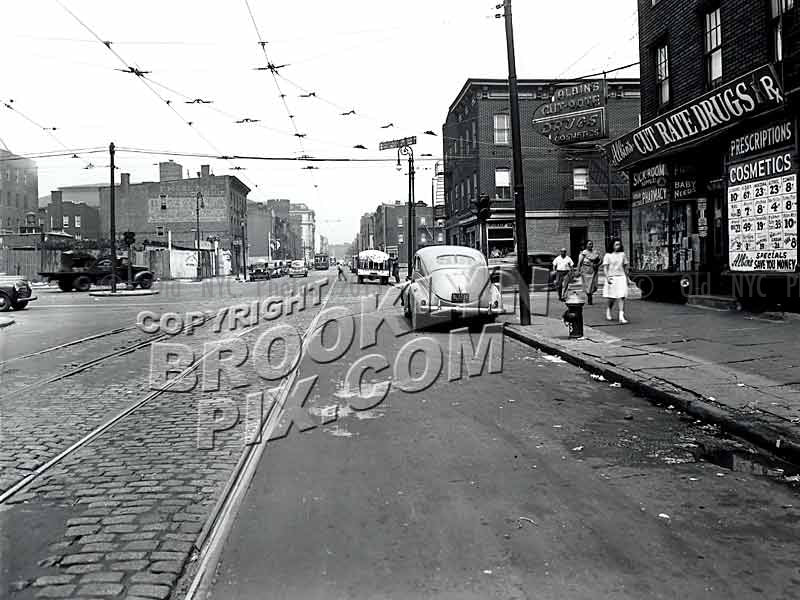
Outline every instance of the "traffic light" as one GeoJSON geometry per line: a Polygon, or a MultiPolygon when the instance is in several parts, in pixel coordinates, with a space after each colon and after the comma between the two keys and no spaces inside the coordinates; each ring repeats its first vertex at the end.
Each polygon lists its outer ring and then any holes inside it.
{"type": "Polygon", "coordinates": [[[491,215],[491,203],[490,198],[488,194],[482,194],[479,199],[477,206],[477,216],[478,220],[484,222],[488,220],[491,215]]]}
{"type": "Polygon", "coordinates": [[[123,236],[124,242],[128,247],[132,246],[135,242],[135,233],[131,231],[126,231],[123,236]]]}

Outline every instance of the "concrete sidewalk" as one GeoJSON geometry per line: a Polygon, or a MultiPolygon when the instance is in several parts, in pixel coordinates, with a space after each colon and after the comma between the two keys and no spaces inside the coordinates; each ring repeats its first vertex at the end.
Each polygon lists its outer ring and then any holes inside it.
{"type": "Polygon", "coordinates": [[[629,299],[626,308],[627,325],[605,321],[605,305],[601,297],[594,306],[585,306],[585,338],[571,340],[561,318],[565,308],[552,294],[548,302],[545,294],[532,294],[532,326],[520,327],[518,314],[506,318],[508,335],[633,389],[660,403],[670,404],[690,414],[719,424],[732,433],[748,439],[800,464],[800,357],[797,352],[800,335],[800,319],[772,319],[744,313],[723,312],[682,305],[629,299]]]}

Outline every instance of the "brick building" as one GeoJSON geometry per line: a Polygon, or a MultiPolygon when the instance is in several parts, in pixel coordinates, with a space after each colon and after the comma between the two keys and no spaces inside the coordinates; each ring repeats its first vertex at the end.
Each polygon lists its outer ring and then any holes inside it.
{"type": "Polygon", "coordinates": [[[51,198],[45,207],[41,208],[39,212],[44,230],[49,232],[58,231],[71,235],[80,240],[100,240],[101,232],[99,210],[97,206],[91,206],[84,202],[64,201],[62,190],[51,191],[51,198]]]}
{"type": "MultiPolygon", "coordinates": [[[[409,224],[408,223],[408,203],[397,201],[393,204],[385,203],[378,206],[375,212],[371,214],[372,231],[374,248],[381,250],[393,257],[397,257],[401,263],[407,262],[409,224]]],[[[421,201],[415,205],[416,235],[415,249],[438,243],[443,243],[444,235],[443,230],[437,230],[432,207],[421,201]]]]}
{"type": "MultiPolygon", "coordinates": [[[[519,82],[519,95],[528,241],[529,251],[549,251],[567,246],[575,256],[588,239],[602,242],[607,236],[608,195],[609,191],[606,160],[597,142],[558,146],[539,133],[533,122],[559,91],[576,84],[572,82],[522,78],[519,82]]],[[[509,96],[506,80],[468,79],[450,107],[443,128],[443,137],[447,243],[480,247],[481,234],[470,204],[487,193],[492,200],[492,215],[487,225],[488,253],[507,253],[515,248],[509,96]]],[[[611,139],[638,126],[640,110],[639,82],[633,78],[607,81],[607,127],[611,139]]],[[[627,206],[624,181],[616,172],[612,172],[610,191],[614,205],[613,234],[620,235],[626,228],[627,206]]],[[[595,85],[602,90],[602,84],[591,80],[580,83],[595,85]]]]}
{"type": "Polygon", "coordinates": [[[272,240],[271,235],[273,224],[273,219],[271,209],[268,204],[247,200],[247,220],[248,242],[248,256],[252,257],[265,257],[270,256],[270,252],[269,245],[272,240]]]}
{"type": "Polygon", "coordinates": [[[775,299],[787,295],[786,283],[797,271],[797,208],[796,204],[798,91],[800,87],[800,25],[797,0],[638,0],[643,125],[609,145],[615,166],[628,172],[631,178],[631,264],[660,294],[693,288],[695,292],[737,293],[742,300],[755,300],[741,285],[742,276],[760,275],[775,299]]]}
{"type": "MultiPolygon", "coordinates": [[[[231,254],[231,267],[234,273],[240,272],[247,259],[243,257],[243,250],[247,245],[247,211],[246,198],[250,189],[234,176],[216,176],[211,173],[209,165],[203,165],[197,178],[173,178],[182,172],[181,166],[174,163],[170,168],[160,170],[160,175],[168,178],[157,182],[130,183],[130,174],[121,173],[119,183],[115,188],[115,220],[117,235],[121,236],[124,231],[134,231],[138,242],[149,240],[166,242],[169,237],[174,245],[190,248],[195,247],[198,191],[202,196],[202,207],[199,211],[200,239],[218,241],[221,250],[231,254]]],[[[106,187],[101,190],[100,210],[101,237],[108,237],[110,228],[109,208],[110,200],[110,188],[106,187]]]]}
{"type": "Polygon", "coordinates": [[[35,222],[38,209],[38,170],[35,161],[20,157],[6,150],[0,149],[0,231],[7,233],[19,232],[26,227],[31,219],[35,222]]]}

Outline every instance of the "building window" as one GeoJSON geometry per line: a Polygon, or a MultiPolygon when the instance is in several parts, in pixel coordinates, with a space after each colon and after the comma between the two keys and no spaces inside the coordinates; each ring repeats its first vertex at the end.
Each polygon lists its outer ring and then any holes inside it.
{"type": "Polygon", "coordinates": [[[403,233],[398,233],[397,240],[398,238],[398,243],[400,244],[404,243],[404,237],[403,233]]]}
{"type": "Polygon", "coordinates": [[[464,150],[464,141],[463,136],[459,136],[458,141],[458,152],[461,156],[465,153],[464,150]]]}
{"type": "Polygon", "coordinates": [[[495,171],[495,196],[499,199],[511,199],[510,168],[497,168],[495,171]]]}
{"type": "Polygon", "coordinates": [[[510,144],[510,116],[507,114],[494,114],[494,143],[500,145],[506,145],[510,144]]]}
{"type": "Polygon", "coordinates": [[[427,237],[424,233],[420,235],[420,243],[422,244],[426,244],[427,242],[427,237]]]}
{"type": "Polygon", "coordinates": [[[475,196],[479,196],[479,194],[477,172],[474,172],[472,178],[472,183],[475,196]]]}
{"type": "Polygon", "coordinates": [[[589,177],[588,168],[582,167],[573,168],[573,199],[584,199],[589,197],[589,177]]]}
{"type": "Polygon", "coordinates": [[[28,176],[27,172],[23,172],[23,185],[28,185],[28,176]]]}
{"type": "Polygon", "coordinates": [[[19,184],[20,180],[19,174],[20,175],[19,169],[15,169],[15,183],[18,184],[19,184]]]}
{"type": "Polygon", "coordinates": [[[156,232],[157,236],[161,237],[164,236],[164,227],[162,226],[157,226],[156,228],[156,232]]]}
{"type": "Polygon", "coordinates": [[[474,196],[473,195],[473,191],[472,180],[473,179],[469,178],[466,180],[467,194],[467,198],[471,200],[474,196]]]}
{"type": "Polygon", "coordinates": [[[664,44],[656,49],[656,77],[657,81],[659,105],[663,106],[669,103],[670,99],[670,78],[668,45],[664,44]]]}
{"type": "Polygon", "coordinates": [[[471,147],[470,136],[470,130],[468,129],[465,133],[466,144],[465,146],[467,151],[469,151],[471,147]]]}
{"type": "Polygon", "coordinates": [[[421,216],[419,222],[421,226],[425,226],[426,224],[426,217],[423,216],[422,218],[421,216]]]}
{"type": "Polygon", "coordinates": [[[784,53],[783,47],[784,45],[783,30],[783,14],[794,8],[794,0],[770,0],[771,4],[771,16],[772,20],[771,25],[772,34],[773,56],[776,62],[782,62],[784,53]]]}
{"type": "Polygon", "coordinates": [[[398,217],[397,222],[398,227],[403,227],[403,217],[398,217]]]}
{"type": "Polygon", "coordinates": [[[50,229],[52,232],[54,224],[54,219],[53,215],[50,215],[50,229]]]}
{"type": "Polygon", "coordinates": [[[69,225],[69,216],[65,215],[64,217],[63,215],[63,222],[62,220],[63,226],[64,227],[68,227],[69,225]]]}
{"type": "Polygon", "coordinates": [[[166,210],[167,206],[167,197],[165,194],[161,194],[160,197],[160,206],[161,210],[166,210]]]}
{"type": "Polygon", "coordinates": [[[81,220],[82,220],[80,215],[76,215],[74,218],[74,227],[76,228],[80,228],[81,226],[81,220]]]}
{"type": "Polygon", "coordinates": [[[718,8],[705,14],[705,53],[707,82],[710,87],[715,87],[721,83],[723,74],[722,59],[722,32],[720,16],[720,9],[718,8]]]}
{"type": "Polygon", "coordinates": [[[472,133],[473,149],[477,149],[478,144],[477,133],[477,121],[473,120],[472,123],[472,133]]]}
{"type": "Polygon", "coordinates": [[[441,232],[440,231],[437,235],[437,239],[438,243],[443,244],[444,242],[444,234],[441,232]]]}

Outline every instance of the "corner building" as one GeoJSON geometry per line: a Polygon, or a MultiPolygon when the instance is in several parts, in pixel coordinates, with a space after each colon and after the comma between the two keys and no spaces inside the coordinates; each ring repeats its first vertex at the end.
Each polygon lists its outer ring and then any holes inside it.
{"type": "Polygon", "coordinates": [[[798,302],[797,248],[798,92],[800,88],[800,34],[797,0],[639,0],[642,125],[608,145],[614,166],[628,173],[630,180],[630,250],[633,275],[653,298],[719,295],[756,309],[771,303],[798,302]]]}

